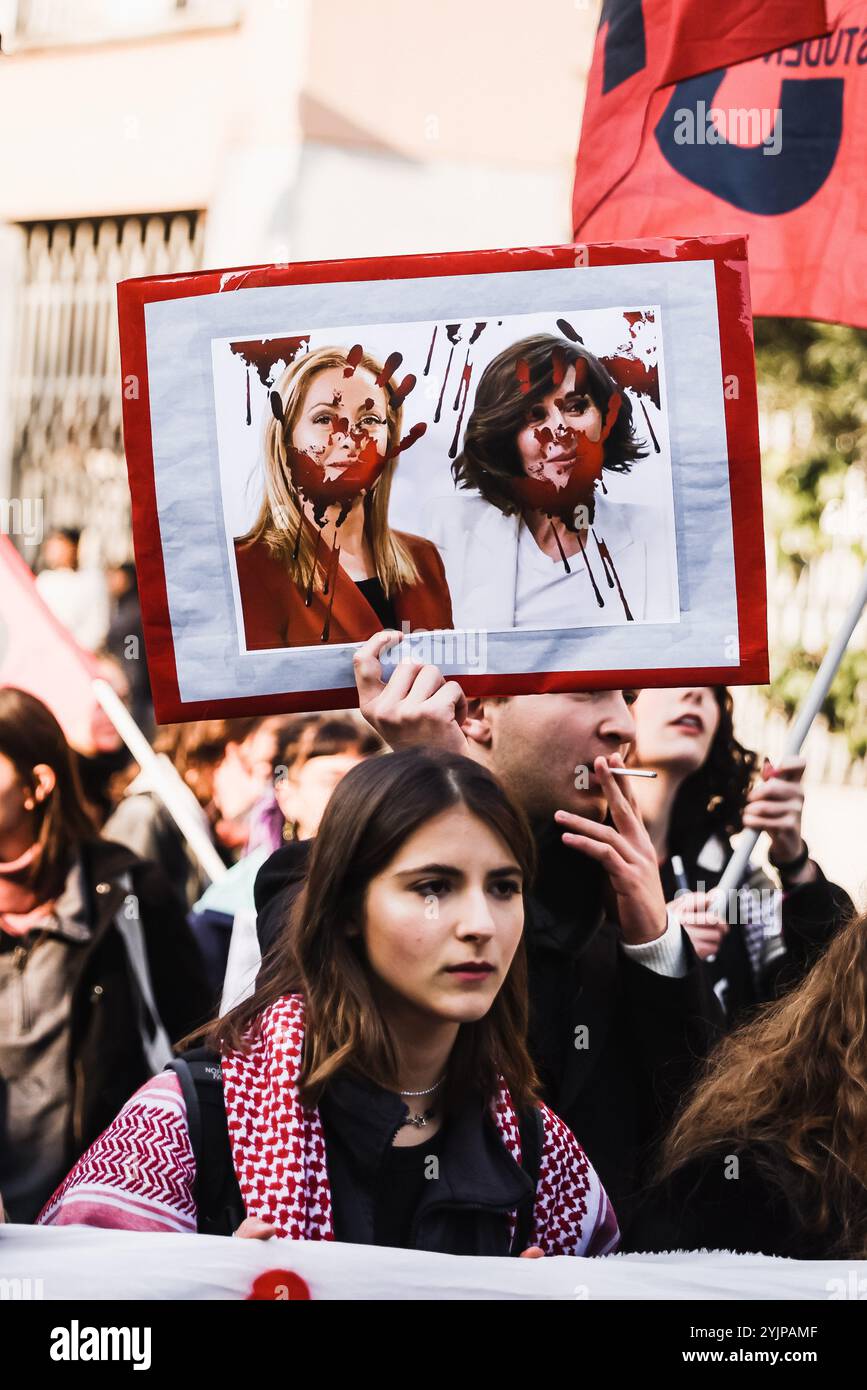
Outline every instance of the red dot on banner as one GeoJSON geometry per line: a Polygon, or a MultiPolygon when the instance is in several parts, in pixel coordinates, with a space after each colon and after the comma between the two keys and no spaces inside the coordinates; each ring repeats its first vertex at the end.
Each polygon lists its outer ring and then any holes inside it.
{"type": "Polygon", "coordinates": [[[301,1277],[293,1272],[279,1269],[267,1271],[256,1278],[246,1301],[309,1301],[311,1297],[309,1286],[301,1277]]]}

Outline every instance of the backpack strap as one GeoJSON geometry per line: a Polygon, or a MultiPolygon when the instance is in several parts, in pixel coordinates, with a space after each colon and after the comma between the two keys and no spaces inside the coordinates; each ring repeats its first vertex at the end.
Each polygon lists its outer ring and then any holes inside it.
{"type": "Polygon", "coordinates": [[[246,1216],[245,1209],[233,1164],[226,1117],[220,1055],[208,1048],[195,1048],[172,1060],[166,1068],[178,1076],[186,1106],[188,1130],[195,1163],[193,1194],[197,1211],[197,1226],[199,1233],[231,1236],[246,1216]]]}
{"type": "Polygon", "coordinates": [[[533,1190],[517,1209],[515,1234],[512,1245],[512,1253],[518,1256],[528,1247],[532,1238],[534,1211],[544,1143],[544,1122],[541,1109],[536,1105],[520,1117],[519,1128],[521,1147],[521,1166],[533,1184],[533,1190]]]}

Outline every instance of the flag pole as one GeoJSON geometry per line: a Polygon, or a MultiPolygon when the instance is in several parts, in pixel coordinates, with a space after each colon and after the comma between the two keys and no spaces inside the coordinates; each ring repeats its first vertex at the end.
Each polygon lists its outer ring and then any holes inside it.
{"type": "Polygon", "coordinates": [[[158,756],[114,689],[103,678],[95,678],[92,682],[94,695],[140,767],[147,772],[153,789],[158,796],[185,838],[199,863],[211,881],[216,882],[224,876],[227,869],[205,831],[196,818],[187,802],[189,791],[179,774],[172,764],[158,756]]]}
{"type": "MultiPolygon", "coordinates": [[[[794,722],[789,729],[783,751],[783,757],[796,756],[830,688],[848,644],[867,603],[867,565],[865,565],[859,586],[842,623],[830,645],[794,722]]],[[[761,832],[750,830],[742,836],[715,890],[721,899],[732,889],[738,888],[752,852],[761,832]]]]}

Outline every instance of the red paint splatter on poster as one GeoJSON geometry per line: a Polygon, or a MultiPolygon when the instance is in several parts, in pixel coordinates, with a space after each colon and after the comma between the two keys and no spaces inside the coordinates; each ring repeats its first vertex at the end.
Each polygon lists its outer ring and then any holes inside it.
{"type": "Polygon", "coordinates": [[[607,572],[609,567],[621,601],[623,606],[625,615],[628,621],[634,621],[615,566],[605,541],[599,539],[594,531],[592,532],[607,572]]]}
{"type": "Polygon", "coordinates": [[[392,404],[395,410],[399,409],[403,404],[406,398],[412,391],[418,379],[411,373],[404,377],[401,383],[392,390],[392,404]]]}
{"type": "Polygon", "coordinates": [[[651,438],[654,449],[657,453],[661,452],[661,447],[648,414],[646,406],[643,400],[639,396],[639,400],[651,438]]]}
{"type": "Polygon", "coordinates": [[[563,336],[576,343],[583,344],[583,339],[577,332],[571,323],[563,317],[556,320],[556,326],[563,336]]]}
{"type": "Polygon", "coordinates": [[[469,347],[465,359],[465,366],[459,379],[458,389],[453,404],[453,410],[456,411],[459,409],[459,405],[462,392],[466,391],[466,373],[469,362],[469,347]]]}
{"type": "Polygon", "coordinates": [[[453,459],[457,456],[458,442],[468,398],[470,380],[472,375],[473,365],[468,359],[462,373],[462,382],[464,389],[463,399],[458,417],[452,442],[449,449],[448,456],[453,459]]]}
{"type": "Polygon", "coordinates": [[[441,416],[442,405],[447,382],[454,353],[455,347],[454,342],[450,349],[446,370],[443,380],[434,416],[434,423],[439,423],[441,416]]]}
{"type": "Polygon", "coordinates": [[[593,589],[599,607],[604,607],[604,600],[597,584],[590,565],[583,539],[579,531],[578,534],[578,541],[585,567],[593,589]]]}
{"type": "Polygon", "coordinates": [[[660,402],[658,366],[647,362],[641,358],[630,357],[618,354],[600,359],[613,378],[622,389],[629,389],[639,396],[646,396],[659,408],[660,402]]]}
{"type": "Polygon", "coordinates": [[[438,325],[435,324],[423,373],[424,377],[429,374],[433,352],[438,330],[438,325]]]}
{"type": "Polygon", "coordinates": [[[317,561],[322,538],[322,528],[320,524],[317,529],[311,570],[305,594],[305,606],[311,607],[315,578],[317,561]]]}
{"type": "Polygon", "coordinates": [[[427,432],[427,423],[422,421],[415,424],[411,427],[407,434],[387,455],[388,459],[395,457],[416,443],[427,432]]]}
{"type": "Polygon", "coordinates": [[[364,355],[364,350],[362,344],[355,344],[350,349],[346,355],[346,365],[343,371],[344,378],[351,378],[354,374],[364,355]]]}
{"type": "Polygon", "coordinates": [[[256,370],[262,385],[268,387],[273,386],[276,364],[281,361],[288,367],[309,343],[309,334],[283,338],[268,338],[230,343],[230,351],[256,370]]]}
{"type": "Polygon", "coordinates": [[[403,355],[397,351],[393,351],[387,358],[380,372],[376,378],[376,385],[382,387],[386,385],[390,380],[401,364],[403,360],[403,355]]]}
{"type": "Polygon", "coordinates": [[[554,536],[561,559],[567,574],[571,574],[571,570],[558,532],[554,520],[550,518],[550,524],[552,532],[554,536]]]}
{"type": "Polygon", "coordinates": [[[328,642],[330,635],[330,628],[334,601],[337,585],[337,573],[339,566],[340,546],[335,544],[326,575],[323,596],[329,596],[328,606],[321,636],[321,642],[328,642]]]}

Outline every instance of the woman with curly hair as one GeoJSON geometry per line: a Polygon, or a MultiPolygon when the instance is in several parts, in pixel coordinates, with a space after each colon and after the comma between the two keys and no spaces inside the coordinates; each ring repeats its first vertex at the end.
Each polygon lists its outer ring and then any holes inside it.
{"type": "Polygon", "coordinates": [[[644,1201],[629,1244],[634,1250],[721,1249],[805,1259],[867,1259],[867,914],[845,924],[801,984],[723,1041],[693,1093],[687,1098],[662,1150],[659,1180],[644,1201]]]}
{"type": "Polygon", "coordinates": [[[801,833],[804,759],[786,758],[775,768],[766,759],[757,777],[758,757],[739,743],[734,734],[732,697],[726,686],[644,690],[633,709],[638,737],[629,763],[657,771],[655,780],[636,779],[635,793],[657,853],[666,897],[713,978],[714,987],[731,1023],[746,1010],[775,997],[803,977],[853,906],[845,891],[828,881],[809,853],[801,833]],[[732,892],[721,913],[714,909],[713,892],[732,853],[730,837],[742,828],[768,832],[771,862],[780,878],[780,889],[759,867],[751,865],[739,890],[732,892]]]}

